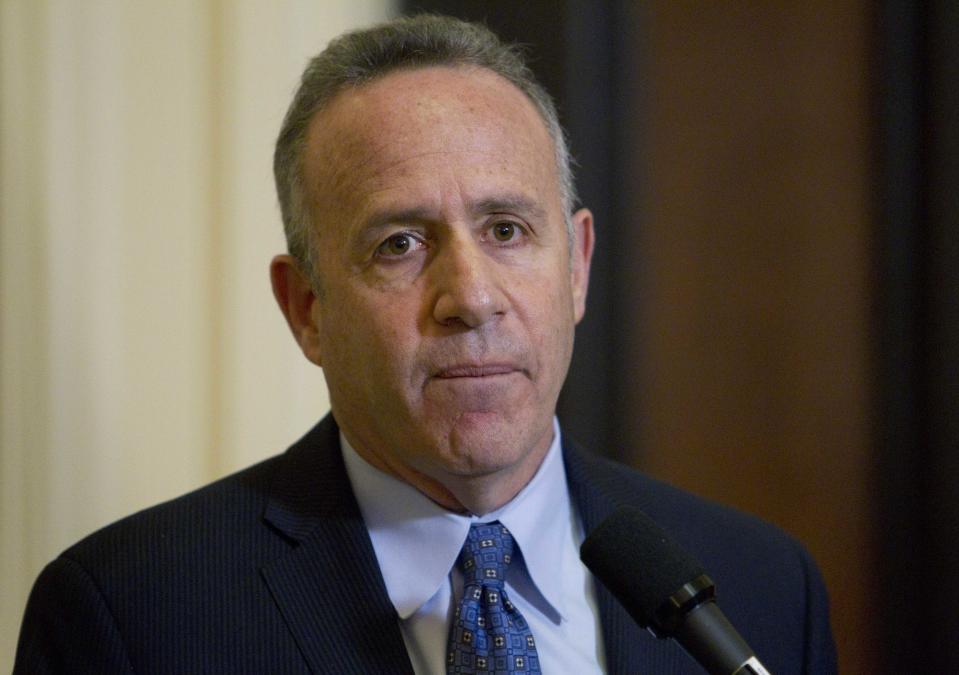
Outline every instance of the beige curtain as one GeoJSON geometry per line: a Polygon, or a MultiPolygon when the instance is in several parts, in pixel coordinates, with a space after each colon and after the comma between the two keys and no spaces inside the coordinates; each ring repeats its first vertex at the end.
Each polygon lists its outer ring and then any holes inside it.
{"type": "Polygon", "coordinates": [[[30,585],[43,564],[80,537],[125,514],[180,493],[282,450],[328,409],[322,374],[302,358],[272,301],[267,274],[268,258],[284,246],[271,178],[271,145],[304,61],[343,29],[380,20],[392,12],[390,0],[178,0],[106,1],[0,0],[0,475],[0,671],[9,672],[19,623],[30,585]]]}

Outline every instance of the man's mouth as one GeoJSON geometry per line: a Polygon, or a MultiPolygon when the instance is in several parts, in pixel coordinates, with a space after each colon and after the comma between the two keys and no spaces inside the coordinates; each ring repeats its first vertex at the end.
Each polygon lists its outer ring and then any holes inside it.
{"type": "Polygon", "coordinates": [[[476,378],[491,377],[501,375],[507,375],[522,370],[513,364],[503,363],[488,363],[486,364],[461,364],[443,368],[436,372],[435,377],[442,379],[467,378],[476,378]]]}

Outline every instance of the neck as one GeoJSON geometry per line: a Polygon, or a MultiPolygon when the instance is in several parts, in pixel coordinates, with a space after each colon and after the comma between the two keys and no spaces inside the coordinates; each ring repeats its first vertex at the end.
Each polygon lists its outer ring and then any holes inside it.
{"type": "Polygon", "coordinates": [[[484,474],[463,475],[440,472],[436,475],[418,470],[406,464],[367,450],[359,445],[347,434],[347,439],[358,455],[372,466],[412,486],[443,508],[456,513],[467,513],[480,516],[498,509],[507,504],[530,482],[544,460],[552,442],[552,432],[545,442],[511,466],[484,474]]]}

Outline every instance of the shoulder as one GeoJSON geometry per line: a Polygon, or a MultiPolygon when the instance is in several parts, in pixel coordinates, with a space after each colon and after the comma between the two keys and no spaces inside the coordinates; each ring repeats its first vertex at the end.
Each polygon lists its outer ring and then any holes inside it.
{"type": "Polygon", "coordinates": [[[149,603],[190,606],[207,591],[245,583],[256,577],[261,566],[287,552],[293,544],[287,524],[298,520],[318,498],[341,499],[336,462],[340,462],[335,425],[325,419],[285,452],[171,500],[132,514],[95,532],[65,550],[38,582],[46,583],[53,572],[80,572],[106,597],[151,599],[149,603]]]}
{"type": "MultiPolygon", "coordinates": [[[[335,425],[325,420],[285,452],[172,500],[144,510],[104,527],[70,547],[44,569],[34,586],[23,621],[17,658],[18,672],[123,672],[136,663],[164,664],[156,669],[171,672],[196,672],[194,657],[213,651],[226,663],[233,659],[251,663],[279,658],[266,654],[264,645],[286,647],[290,639],[262,577],[262,570],[297,547],[295,535],[316,519],[317,508],[344,501],[335,425]]],[[[223,664],[221,672],[235,670],[223,664]]]]}
{"type": "Polygon", "coordinates": [[[128,516],[95,532],[69,548],[60,556],[92,568],[113,560],[126,566],[137,560],[150,569],[150,560],[163,560],[168,556],[176,556],[181,563],[213,551],[226,553],[244,549],[254,552],[272,541],[282,546],[282,528],[271,527],[269,516],[272,507],[296,512],[302,495],[323,492],[323,476],[336,485],[336,467],[339,457],[335,426],[328,417],[284,452],[183,495],[128,516]],[[311,489],[304,484],[312,479],[311,489]]]}
{"type": "MultiPolygon", "coordinates": [[[[47,565],[35,583],[26,608],[18,644],[15,673],[92,672],[134,672],[134,663],[143,662],[145,647],[157,636],[177,635],[182,643],[181,630],[202,614],[212,589],[231,588],[233,596],[246,578],[253,578],[254,569],[229,569],[224,558],[238,545],[252,548],[250,542],[262,528],[255,525],[263,509],[261,486],[266,485],[278,462],[272,459],[191,493],[127,517],[84,538],[47,565]]],[[[169,649],[168,658],[175,658],[175,650],[169,649]]]]}
{"type": "Polygon", "coordinates": [[[638,470],[588,452],[573,443],[568,443],[564,448],[567,474],[571,490],[588,530],[619,506],[629,506],[641,509],[681,543],[692,547],[706,559],[720,558],[737,549],[760,547],[763,553],[796,556],[802,548],[796,540],[779,528],[755,516],[701,497],[652,477],[638,470]]]}
{"type": "Polygon", "coordinates": [[[564,454],[571,493],[579,509],[587,533],[618,506],[632,506],[645,512],[701,563],[716,585],[719,604],[758,653],[784,654],[783,645],[797,644],[790,652],[790,663],[773,672],[790,672],[798,665],[802,672],[834,672],[834,651],[829,625],[826,592],[817,566],[803,545],[784,530],[755,516],[703,498],[651,477],[637,470],[589,453],[573,443],[564,443],[564,454]]]}
{"type": "Polygon", "coordinates": [[[277,456],[181,496],[130,515],[93,533],[67,549],[61,556],[85,566],[95,566],[104,561],[114,560],[122,552],[122,561],[145,556],[155,557],[164,553],[169,547],[191,541],[196,544],[206,541],[214,542],[236,536],[239,531],[254,529],[262,517],[270,484],[283,457],[277,456]]]}

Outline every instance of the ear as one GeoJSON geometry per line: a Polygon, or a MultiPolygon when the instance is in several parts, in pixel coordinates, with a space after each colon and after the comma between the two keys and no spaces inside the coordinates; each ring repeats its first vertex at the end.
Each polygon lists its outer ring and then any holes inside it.
{"type": "Polygon", "coordinates": [[[276,255],[270,263],[270,275],[274,296],[298,344],[306,357],[318,366],[322,366],[322,362],[319,335],[318,300],[308,279],[292,255],[276,255]]]}
{"type": "Polygon", "coordinates": [[[571,282],[574,304],[575,321],[578,323],[584,315],[589,279],[590,268],[594,245],[593,215],[588,209],[582,208],[572,215],[573,242],[571,249],[571,282]]]}

